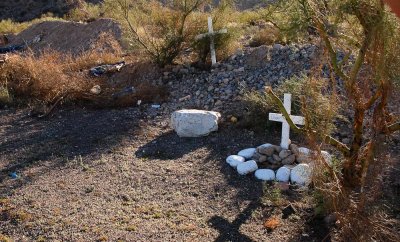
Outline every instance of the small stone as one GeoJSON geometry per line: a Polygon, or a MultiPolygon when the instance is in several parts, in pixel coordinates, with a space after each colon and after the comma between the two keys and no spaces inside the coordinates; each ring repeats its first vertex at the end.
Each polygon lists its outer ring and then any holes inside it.
{"type": "Polygon", "coordinates": [[[237,154],[240,156],[244,157],[246,159],[251,159],[256,151],[256,149],[254,148],[249,148],[242,150],[237,154]]]}
{"type": "Polygon", "coordinates": [[[298,150],[299,152],[297,156],[297,161],[300,163],[309,163],[311,159],[311,150],[308,150],[310,149],[304,147],[300,147],[298,150]]]}
{"type": "Polygon", "coordinates": [[[276,173],[276,180],[280,182],[288,182],[290,178],[291,170],[289,168],[285,167],[282,167],[278,169],[276,173]]]}
{"type": "Polygon", "coordinates": [[[231,155],[227,157],[226,161],[231,167],[236,168],[239,163],[241,163],[245,162],[245,158],[241,156],[235,155],[231,155]]]}
{"type": "Polygon", "coordinates": [[[276,152],[279,154],[282,150],[283,148],[279,146],[275,145],[274,147],[276,152]]]}
{"type": "Polygon", "coordinates": [[[254,161],[259,162],[259,159],[261,155],[257,152],[255,152],[251,159],[256,160],[254,161]]]}
{"type": "Polygon", "coordinates": [[[345,138],[341,140],[343,141],[342,142],[345,144],[350,144],[351,140],[350,138],[345,138]]]}
{"type": "Polygon", "coordinates": [[[263,155],[260,155],[259,160],[260,163],[266,162],[267,160],[267,156],[263,155]]]}
{"type": "Polygon", "coordinates": [[[99,95],[101,92],[101,87],[98,85],[93,86],[90,90],[90,93],[97,95],[99,95]]]}
{"type": "Polygon", "coordinates": [[[290,165],[294,163],[296,159],[296,158],[295,154],[293,154],[291,155],[286,158],[282,160],[282,164],[285,165],[290,165]]]}
{"type": "Polygon", "coordinates": [[[267,181],[271,181],[275,180],[275,172],[273,170],[269,169],[258,169],[255,173],[255,177],[260,180],[267,181]]]}
{"type": "Polygon", "coordinates": [[[262,146],[257,147],[257,151],[261,154],[269,156],[273,156],[271,155],[274,153],[274,149],[275,151],[274,145],[266,143],[267,144],[260,145],[262,146]]]}
{"type": "Polygon", "coordinates": [[[278,155],[274,154],[273,153],[272,158],[277,162],[283,161],[282,160],[278,155]]]}
{"type": "Polygon", "coordinates": [[[214,105],[215,106],[221,106],[222,105],[222,101],[221,100],[217,100],[214,105]]]}
{"type": "Polygon", "coordinates": [[[298,165],[292,169],[290,176],[290,178],[291,182],[296,184],[304,186],[309,184],[311,181],[312,170],[310,166],[307,164],[300,164],[298,165]]]}
{"type": "Polygon", "coordinates": [[[237,172],[241,175],[246,175],[257,170],[258,168],[256,161],[252,160],[247,161],[242,163],[239,163],[237,167],[237,172]]]}
{"type": "Polygon", "coordinates": [[[299,152],[299,150],[298,146],[294,144],[290,144],[289,148],[291,152],[297,156],[298,156],[299,152]]]}
{"type": "Polygon", "coordinates": [[[285,149],[281,150],[281,152],[279,153],[279,157],[282,159],[284,159],[291,155],[293,153],[289,150],[286,150],[285,149]]]}

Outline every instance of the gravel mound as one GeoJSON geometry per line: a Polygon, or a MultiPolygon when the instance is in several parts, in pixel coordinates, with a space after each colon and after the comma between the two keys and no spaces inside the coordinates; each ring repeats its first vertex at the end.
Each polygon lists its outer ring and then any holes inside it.
{"type": "Polygon", "coordinates": [[[309,73],[318,54],[318,50],[317,46],[310,44],[300,45],[296,44],[282,46],[284,45],[276,44],[272,46],[262,46],[255,48],[247,48],[240,50],[234,55],[227,60],[220,63],[210,71],[201,70],[188,66],[181,66],[173,69],[169,72],[164,72],[162,77],[159,81],[164,83],[168,86],[171,93],[171,97],[170,104],[163,106],[171,111],[185,108],[194,108],[217,111],[225,113],[229,113],[229,107],[242,98],[246,90],[263,91],[266,86],[278,86],[285,80],[291,77],[309,73]]]}

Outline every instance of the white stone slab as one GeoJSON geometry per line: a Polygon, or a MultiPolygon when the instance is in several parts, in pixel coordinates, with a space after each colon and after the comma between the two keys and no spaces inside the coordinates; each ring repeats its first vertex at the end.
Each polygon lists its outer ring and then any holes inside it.
{"type": "Polygon", "coordinates": [[[199,110],[189,109],[187,110],[183,110],[175,111],[171,116],[171,125],[172,127],[180,137],[198,137],[205,136],[214,131],[218,131],[218,121],[221,116],[218,112],[199,110]]]}

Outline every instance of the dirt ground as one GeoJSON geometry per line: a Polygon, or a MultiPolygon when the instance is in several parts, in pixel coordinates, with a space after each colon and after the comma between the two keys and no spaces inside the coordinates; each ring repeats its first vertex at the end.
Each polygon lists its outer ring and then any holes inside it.
{"type": "Polygon", "coordinates": [[[278,143],[279,129],[267,134],[240,129],[224,124],[219,132],[203,138],[179,138],[168,126],[166,117],[156,115],[151,119],[145,111],[135,108],[108,110],[88,110],[83,108],[58,111],[46,120],[28,117],[29,110],[0,110],[0,234],[15,241],[323,241],[331,241],[323,220],[314,216],[311,191],[288,190],[281,195],[271,186],[258,181],[252,176],[241,177],[225,163],[226,155],[237,153],[242,148],[255,146],[267,142],[278,143]],[[265,221],[275,216],[280,222],[280,226],[271,232],[264,227],[265,221]],[[296,211],[288,217],[284,208],[291,204],[296,211]],[[8,175],[16,171],[19,178],[13,179],[8,175]]]}

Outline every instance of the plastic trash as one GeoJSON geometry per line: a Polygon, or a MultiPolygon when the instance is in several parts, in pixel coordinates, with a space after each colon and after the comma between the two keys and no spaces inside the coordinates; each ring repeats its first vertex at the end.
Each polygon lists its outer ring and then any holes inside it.
{"type": "Polygon", "coordinates": [[[17,179],[18,177],[17,173],[16,172],[12,172],[8,175],[13,179],[17,179]]]}
{"type": "Polygon", "coordinates": [[[95,67],[91,68],[89,72],[94,76],[96,76],[97,77],[107,73],[120,71],[121,68],[125,66],[125,61],[123,61],[113,64],[102,65],[95,67]]]}
{"type": "Polygon", "coordinates": [[[162,106],[158,104],[154,104],[150,106],[153,108],[158,109],[162,106]]]}

